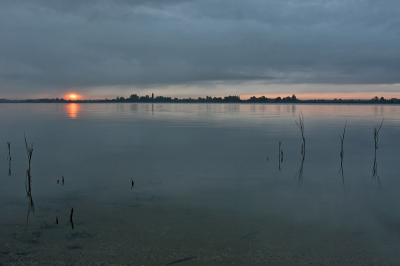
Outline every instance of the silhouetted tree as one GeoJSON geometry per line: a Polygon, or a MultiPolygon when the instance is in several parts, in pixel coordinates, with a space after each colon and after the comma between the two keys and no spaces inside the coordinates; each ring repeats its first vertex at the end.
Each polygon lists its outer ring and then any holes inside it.
{"type": "Polygon", "coordinates": [[[137,94],[131,94],[129,100],[129,101],[136,102],[139,100],[139,96],[138,98],[137,94]]]}
{"type": "Polygon", "coordinates": [[[224,102],[240,102],[240,96],[230,96],[232,95],[224,97],[224,102]]]}

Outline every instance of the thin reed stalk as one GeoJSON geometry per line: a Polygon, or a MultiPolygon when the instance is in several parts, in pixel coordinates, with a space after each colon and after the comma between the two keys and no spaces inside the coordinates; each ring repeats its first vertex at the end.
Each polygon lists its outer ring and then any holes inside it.
{"type": "Polygon", "coordinates": [[[375,149],[378,149],[378,135],[381,128],[383,124],[384,120],[384,118],[383,118],[381,123],[379,127],[378,126],[374,127],[373,132],[374,139],[375,145],[375,149]]]}
{"type": "Polygon", "coordinates": [[[304,117],[301,111],[300,110],[299,118],[299,122],[295,121],[301,132],[302,140],[303,141],[302,144],[301,153],[304,157],[305,155],[305,145],[304,128],[304,117]]]}

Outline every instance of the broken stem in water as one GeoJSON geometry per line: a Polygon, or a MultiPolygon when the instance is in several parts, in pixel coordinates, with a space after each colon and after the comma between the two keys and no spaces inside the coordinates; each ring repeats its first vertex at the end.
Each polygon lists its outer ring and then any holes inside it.
{"type": "Polygon", "coordinates": [[[302,140],[303,140],[301,152],[302,155],[305,156],[305,145],[304,128],[304,117],[301,111],[300,110],[299,118],[299,122],[295,121],[301,131],[302,140]]]}
{"type": "Polygon", "coordinates": [[[73,229],[74,229],[73,218],[73,209],[72,207],[70,217],[70,221],[72,228],[73,229]]]}
{"type": "Polygon", "coordinates": [[[10,141],[7,142],[9,154],[8,159],[10,161],[11,161],[11,157],[10,148],[10,141]]]}
{"type": "Polygon", "coordinates": [[[24,132],[24,137],[25,141],[26,149],[28,156],[29,170],[30,168],[30,164],[33,151],[33,143],[30,148],[29,146],[28,146],[25,134],[24,132]]]}
{"type": "Polygon", "coordinates": [[[11,176],[11,160],[10,145],[10,141],[7,142],[9,154],[7,160],[8,158],[9,164],[9,170],[8,175],[11,176]]]}
{"type": "Polygon", "coordinates": [[[379,127],[378,126],[373,129],[374,130],[373,135],[374,135],[375,147],[375,151],[378,147],[378,134],[383,124],[384,120],[384,118],[383,118],[381,123],[379,127]]]}
{"type": "Polygon", "coordinates": [[[345,136],[345,132],[347,124],[347,122],[346,122],[343,132],[342,136],[340,136],[341,142],[341,148],[340,157],[344,158],[343,157],[343,145],[345,136]]]}

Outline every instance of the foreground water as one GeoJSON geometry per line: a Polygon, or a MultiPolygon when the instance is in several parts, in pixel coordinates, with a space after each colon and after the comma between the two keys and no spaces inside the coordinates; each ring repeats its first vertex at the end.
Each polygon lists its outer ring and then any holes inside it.
{"type": "Polygon", "coordinates": [[[400,156],[400,106],[384,105],[303,105],[185,104],[1,104],[0,112],[0,265],[23,265],[36,263],[42,265],[209,265],[217,264],[258,265],[400,265],[400,177],[397,169],[400,156]],[[301,133],[295,122],[301,112],[304,116],[306,148],[303,158],[301,133]],[[28,162],[24,133],[29,147],[33,147],[30,170],[31,184],[27,178],[28,162]],[[379,126],[384,117],[376,151],[373,134],[373,128],[379,126]],[[341,139],[346,122],[343,156],[341,161],[341,139]],[[10,142],[11,161],[9,159],[7,142],[10,142]],[[73,211],[72,226],[70,216],[72,207],[73,211]],[[279,141],[282,149],[280,162],[279,141]]]}

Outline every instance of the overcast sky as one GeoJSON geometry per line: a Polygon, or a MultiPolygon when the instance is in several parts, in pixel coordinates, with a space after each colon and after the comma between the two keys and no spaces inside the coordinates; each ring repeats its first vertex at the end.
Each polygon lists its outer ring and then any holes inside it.
{"type": "Polygon", "coordinates": [[[371,95],[400,97],[400,0],[248,0],[244,1],[230,0],[158,0],[115,1],[77,0],[60,1],[0,0],[0,98],[63,97],[66,93],[75,92],[86,98],[114,98],[118,96],[129,97],[133,92],[139,95],[152,94],[177,97],[217,96],[233,94],[244,95],[277,95],[286,96],[294,93],[305,97],[317,93],[323,96],[352,95],[371,95]]]}

